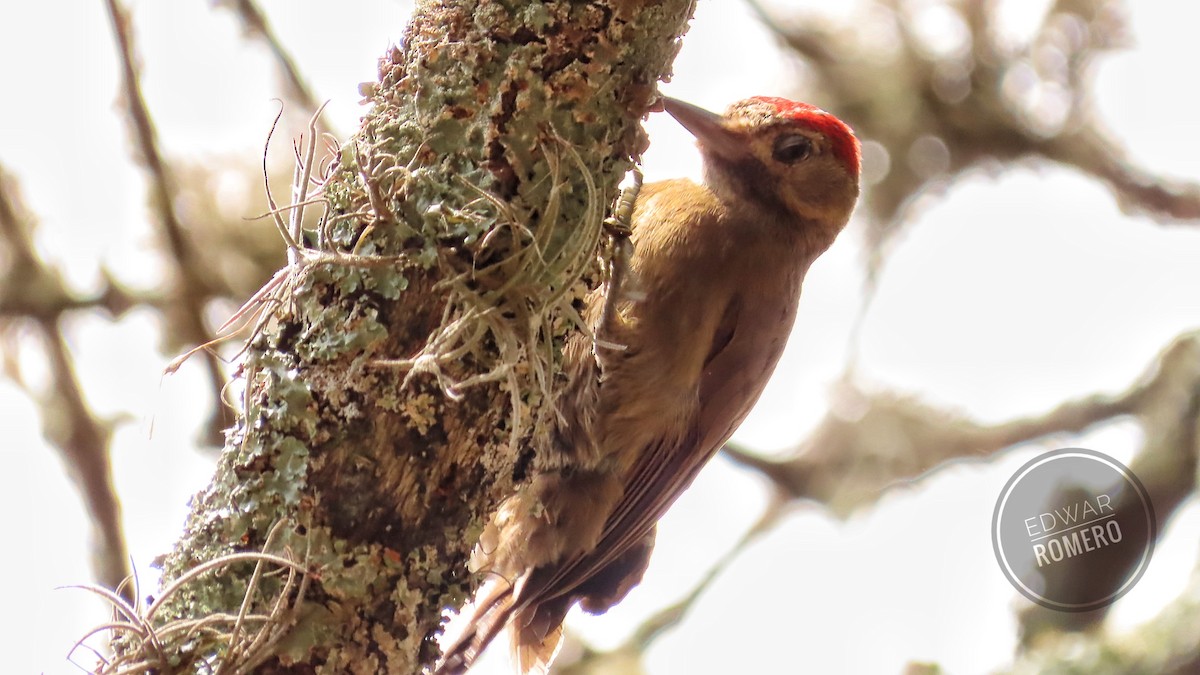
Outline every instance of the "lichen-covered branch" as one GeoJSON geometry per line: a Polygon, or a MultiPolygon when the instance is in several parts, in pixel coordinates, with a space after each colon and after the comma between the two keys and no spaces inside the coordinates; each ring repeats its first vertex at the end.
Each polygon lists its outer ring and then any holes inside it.
{"type": "Polygon", "coordinates": [[[544,437],[558,386],[559,351],[567,334],[582,330],[580,300],[600,279],[601,223],[619,180],[646,144],[639,122],[669,67],[692,9],[692,0],[557,2],[446,0],[421,3],[401,45],[383,57],[361,130],[341,145],[334,165],[315,167],[305,146],[290,203],[274,209],[292,261],[239,313],[254,325],[241,373],[246,393],[212,484],[196,498],[183,538],[163,561],[164,585],[215,559],[221,572],[190,577],[155,609],[154,622],[119,635],[117,662],[268,672],[413,672],[432,661],[442,608],[462,603],[476,584],[464,563],[493,504],[521,481],[544,437]],[[260,551],[305,565],[311,584],[297,603],[298,586],[261,573],[246,558],[221,558],[236,551],[260,551]],[[287,636],[226,628],[237,612],[289,623],[287,636]],[[301,233],[302,207],[324,209],[316,230],[301,233]],[[204,616],[214,617],[205,630],[185,629],[204,616]]]}

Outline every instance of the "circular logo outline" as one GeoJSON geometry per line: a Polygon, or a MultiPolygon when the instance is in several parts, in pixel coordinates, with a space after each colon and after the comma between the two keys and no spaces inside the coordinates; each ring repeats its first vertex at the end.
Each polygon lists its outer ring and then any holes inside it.
{"type": "Polygon", "coordinates": [[[1142,577],[1151,560],[1157,537],[1157,521],[1149,493],[1134,473],[1122,463],[1104,453],[1084,448],[1071,447],[1054,450],[1041,454],[1025,463],[1006,483],[1000,494],[993,512],[991,535],[994,553],[1005,577],[1024,596],[1035,603],[1049,609],[1067,612],[1085,612],[1103,608],[1115,602],[1132,588],[1142,577]],[[1125,482],[1133,487],[1141,503],[1147,524],[1147,540],[1136,567],[1126,578],[1120,587],[1103,598],[1080,604],[1065,603],[1049,599],[1028,587],[1011,566],[1004,554],[1001,529],[1001,515],[1016,486],[1034,470],[1051,462],[1072,457],[1084,458],[1102,463],[1115,471],[1125,482]]]}

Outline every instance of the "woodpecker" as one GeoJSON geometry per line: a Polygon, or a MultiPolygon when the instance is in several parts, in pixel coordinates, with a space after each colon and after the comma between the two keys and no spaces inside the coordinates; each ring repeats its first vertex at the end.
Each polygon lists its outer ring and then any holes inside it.
{"type": "Polygon", "coordinates": [[[755,97],[733,104],[723,116],[669,97],[662,107],[696,137],[703,161],[703,184],[680,179],[648,184],[638,193],[631,219],[633,249],[623,293],[607,299],[601,290],[590,296],[586,315],[598,323],[595,340],[582,336],[568,343],[563,356],[569,384],[557,405],[559,414],[550,445],[535,457],[532,481],[502,503],[481,537],[471,564],[485,579],[462,621],[459,636],[443,638],[444,651],[435,673],[463,673],[502,628],[509,626],[515,666],[522,673],[546,673],[561,643],[563,618],[576,602],[591,614],[604,613],[640,582],[652,550],[657,521],[740,424],[762,392],[791,332],[803,279],[811,263],[832,244],[849,219],[859,192],[860,148],[848,125],[814,106],[774,97],[755,97]]]}

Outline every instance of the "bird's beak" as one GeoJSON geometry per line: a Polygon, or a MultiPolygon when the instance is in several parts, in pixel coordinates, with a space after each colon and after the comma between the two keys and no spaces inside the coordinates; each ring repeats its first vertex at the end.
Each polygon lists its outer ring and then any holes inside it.
{"type": "Polygon", "coordinates": [[[695,105],[674,98],[662,97],[663,109],[670,114],[683,126],[696,137],[701,147],[727,160],[734,161],[748,157],[748,147],[745,140],[725,126],[723,117],[695,105]]]}

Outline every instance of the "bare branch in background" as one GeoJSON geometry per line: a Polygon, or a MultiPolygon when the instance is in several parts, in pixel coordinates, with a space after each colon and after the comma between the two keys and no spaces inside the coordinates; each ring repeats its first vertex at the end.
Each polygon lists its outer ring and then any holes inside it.
{"type": "Polygon", "coordinates": [[[112,482],[110,447],[112,425],[92,414],[76,374],[60,321],[65,311],[92,306],[107,308],[115,317],[129,306],[129,300],[113,285],[96,297],[79,301],[63,284],[60,274],[39,259],[32,242],[34,218],[21,207],[16,181],[0,166],[0,334],[6,342],[5,374],[26,390],[39,409],[43,434],[56,448],[79,491],[92,523],[92,564],[96,580],[108,588],[117,588],[129,574],[129,558],[121,522],[121,509],[112,482]],[[20,327],[35,330],[49,361],[50,381],[44,388],[23,380],[15,356],[17,341],[14,334],[20,327]]]}
{"type": "MultiPolygon", "coordinates": [[[[146,171],[150,190],[150,202],[169,254],[174,261],[177,277],[174,281],[173,296],[165,314],[167,321],[178,328],[167,333],[186,340],[180,347],[209,343],[213,336],[204,319],[205,305],[214,292],[208,282],[208,274],[191,242],[185,225],[176,210],[177,185],[160,151],[158,137],[141,89],[133,32],[128,15],[116,0],[107,0],[106,5],[117,46],[121,66],[124,97],[132,139],[137,150],[136,159],[146,171]]],[[[203,358],[214,402],[220,401],[225,382],[225,375],[216,354],[205,353],[203,358]]],[[[207,440],[214,445],[221,444],[228,421],[221,418],[223,410],[218,404],[208,429],[207,440]]]]}
{"type": "Polygon", "coordinates": [[[867,3],[846,23],[808,19],[789,21],[748,0],[781,42],[807,64],[815,78],[819,102],[848,120],[868,145],[865,168],[869,184],[864,201],[872,233],[868,243],[877,251],[914,218],[909,208],[915,195],[943,191],[957,178],[974,169],[998,168],[1004,162],[1038,158],[1073,167],[1105,183],[1125,210],[1167,221],[1200,218],[1200,185],[1166,178],[1134,164],[1123,145],[1110,135],[1092,109],[1091,66],[1099,56],[1127,43],[1122,3],[1112,0],[1055,2],[1032,38],[1024,45],[1002,44],[994,18],[995,2],[964,0],[944,6],[960,22],[961,36],[949,30],[933,35],[920,34],[917,13],[927,9],[926,5],[889,0],[867,3]],[[862,30],[866,20],[873,30],[862,30]]]}
{"type": "Polygon", "coordinates": [[[1092,675],[1123,675],[1131,673],[1153,673],[1159,675],[1192,675],[1200,671],[1200,570],[1195,569],[1188,585],[1181,594],[1153,619],[1127,633],[1117,634],[1101,630],[1094,633],[1069,634],[1033,647],[1019,656],[1009,671],[1003,671],[1016,675],[1075,675],[1081,673],[1092,675]]]}
{"type": "MultiPolygon", "coordinates": [[[[947,462],[962,460],[990,460],[997,452],[1048,436],[1080,433],[1095,425],[1128,415],[1156,428],[1177,428],[1180,420],[1158,420],[1160,409],[1173,410],[1187,386],[1200,387],[1200,335],[1188,334],[1177,338],[1126,391],[1115,396],[1094,395],[1063,403],[1045,414],[995,425],[981,425],[954,412],[932,407],[915,399],[890,392],[870,393],[852,383],[842,383],[824,420],[789,460],[766,460],[738,447],[726,447],[725,454],[735,461],[763,473],[792,499],[817,501],[844,519],[856,510],[875,503],[889,488],[911,481],[947,462]]],[[[1171,467],[1187,473],[1185,465],[1171,467]]]]}
{"type": "MultiPolygon", "coordinates": [[[[1141,449],[1129,466],[1147,490],[1155,512],[1157,532],[1160,537],[1172,516],[1197,488],[1197,468],[1200,451],[1200,335],[1195,333],[1178,338],[1163,354],[1151,381],[1133,410],[1146,436],[1141,449]]],[[[1042,572],[1049,597],[1081,597],[1085,592],[1098,593],[1097,588],[1116,593],[1136,563],[1130,549],[1109,548],[1084,558],[1071,558],[1042,572]]],[[[1045,635],[1063,630],[1080,631],[1099,623],[1107,614],[1107,608],[1090,612],[1070,613],[1052,611],[1032,604],[1020,612],[1022,644],[1027,648],[1038,643],[1045,635]]],[[[1139,498],[1131,491],[1124,491],[1116,498],[1114,509],[1131,512],[1139,498]]],[[[1195,644],[1192,658],[1200,658],[1200,644],[1195,644]]]]}
{"type": "Polygon", "coordinates": [[[1187,221],[1200,220],[1200,184],[1156,175],[1127,161],[1124,147],[1096,128],[1092,127],[1044,141],[1039,147],[1039,151],[1044,157],[1078,169],[1104,182],[1114,194],[1122,210],[1131,214],[1145,214],[1166,223],[1192,224],[1187,221]]]}
{"type": "MultiPolygon", "coordinates": [[[[766,460],[740,449],[726,448],[728,457],[765,475],[792,499],[817,501],[842,518],[877,501],[889,489],[904,485],[953,462],[990,460],[999,452],[1048,436],[1079,433],[1095,425],[1129,415],[1138,421],[1146,434],[1145,444],[1129,468],[1142,480],[1155,507],[1159,534],[1175,511],[1196,488],[1197,421],[1200,410],[1200,333],[1179,336],[1126,391],[1116,396],[1095,395],[1064,403],[1043,415],[996,425],[981,425],[952,412],[934,408],[912,399],[889,393],[867,393],[850,384],[844,384],[830,413],[790,460],[766,460]]],[[[1112,565],[1096,565],[1094,560],[1073,559],[1060,565],[1055,577],[1046,579],[1048,590],[1062,586],[1100,588],[1121,583],[1127,561],[1114,561],[1112,565]]],[[[1106,610],[1087,613],[1053,612],[1034,606],[1022,613],[1024,640],[1029,642],[1049,628],[1079,630],[1104,618],[1106,610]]]]}
{"type": "MultiPolygon", "coordinates": [[[[295,103],[302,111],[315,111],[320,107],[320,103],[296,65],[291,54],[279,39],[269,21],[258,6],[253,0],[218,0],[215,6],[228,8],[238,18],[245,34],[264,43],[272,55],[284,83],[284,95],[295,103]]],[[[318,121],[318,129],[321,134],[333,132],[321,117],[318,121]]]]}

